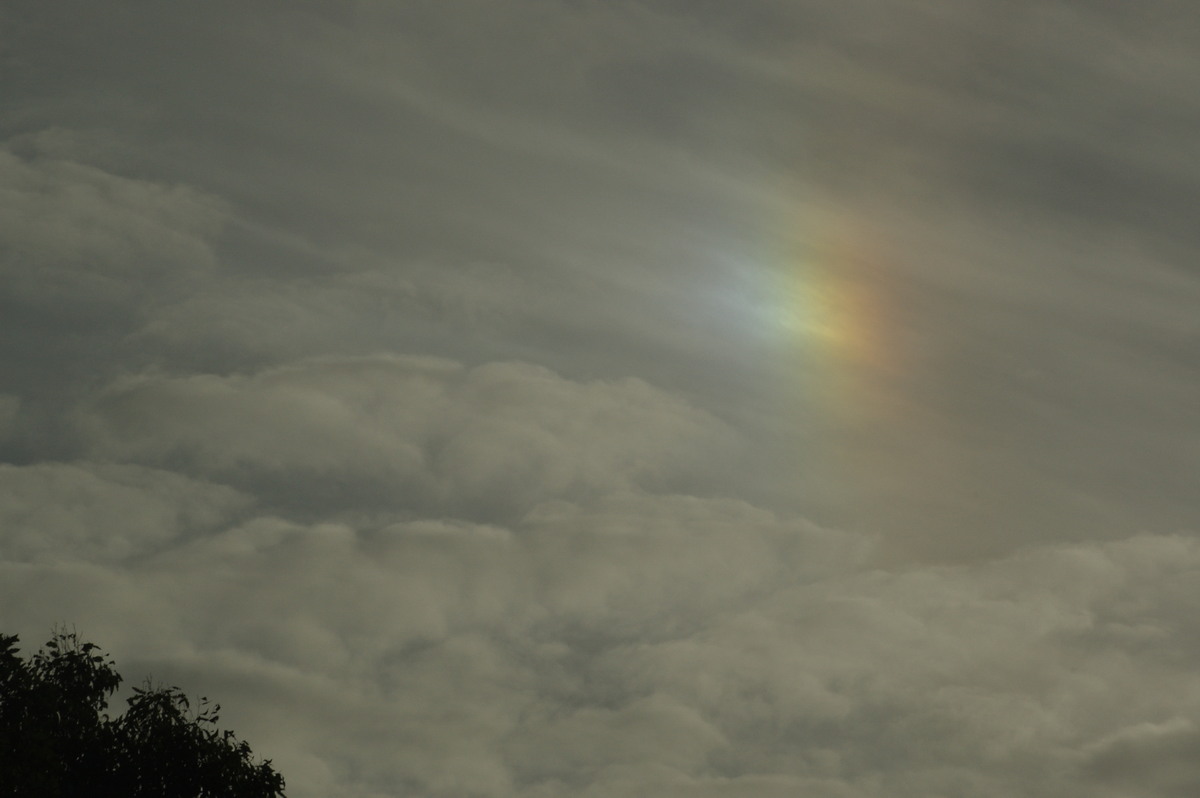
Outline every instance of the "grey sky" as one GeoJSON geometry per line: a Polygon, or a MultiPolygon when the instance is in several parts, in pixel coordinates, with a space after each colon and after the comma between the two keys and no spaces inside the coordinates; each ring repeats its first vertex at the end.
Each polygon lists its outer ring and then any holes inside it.
{"type": "Polygon", "coordinates": [[[0,627],[33,645],[63,620],[111,650],[127,677],[147,673],[220,698],[228,722],[282,769],[292,796],[570,797],[811,795],[820,798],[1193,795],[1200,784],[1200,566],[1196,488],[1200,467],[1200,76],[1200,10],[1185,2],[786,0],[127,2],[9,0],[0,16],[0,627]]]}

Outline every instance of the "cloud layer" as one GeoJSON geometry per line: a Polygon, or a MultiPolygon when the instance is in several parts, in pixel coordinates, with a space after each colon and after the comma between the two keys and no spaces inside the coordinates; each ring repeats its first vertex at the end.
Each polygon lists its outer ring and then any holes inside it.
{"type": "Polygon", "coordinates": [[[148,7],[119,0],[13,1],[0,10],[0,626],[32,646],[60,621],[112,651],[128,680],[148,675],[221,700],[224,720],[281,768],[293,796],[556,798],[695,796],[1175,798],[1200,787],[1200,677],[1196,677],[1200,567],[1194,474],[1200,473],[1200,273],[1196,268],[1198,14],[1189,3],[885,2],[870,0],[391,2],[204,3],[148,7]]]}
{"type": "MultiPolygon", "coordinates": [[[[1194,668],[1195,610],[1200,548],[1188,537],[1142,536],[1115,543],[1043,547],[985,565],[882,571],[860,568],[867,544],[855,537],[776,517],[736,501],[620,493],[588,510],[562,500],[543,504],[510,528],[418,519],[376,526],[327,523],[304,525],[262,516],[171,546],[143,539],[139,554],[103,558],[80,546],[20,564],[20,551],[5,547],[4,604],[32,624],[70,617],[125,653],[124,666],[224,697],[228,719],[287,772],[296,795],[387,793],[399,786],[428,795],[784,794],[787,790],[850,796],[953,794],[1183,795],[1194,786],[1200,687],[1194,668]]],[[[84,505],[90,531],[110,549],[127,520],[111,520],[84,505]]],[[[135,519],[159,506],[158,496],[125,497],[135,519]]]]}

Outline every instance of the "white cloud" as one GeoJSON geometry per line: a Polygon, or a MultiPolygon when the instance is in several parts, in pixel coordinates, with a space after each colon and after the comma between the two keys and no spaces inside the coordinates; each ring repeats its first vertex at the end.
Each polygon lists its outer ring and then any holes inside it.
{"type": "Polygon", "coordinates": [[[864,570],[862,541],[726,500],[618,493],[589,507],[550,501],[511,528],[416,520],[375,527],[295,524],[263,516],[125,565],[5,564],[0,600],[22,624],[69,617],[133,667],[223,698],[228,722],[279,764],[318,781],[292,780],[292,793],[303,797],[336,788],[385,794],[399,785],[430,795],[543,796],[648,794],[775,795],[794,789],[837,798],[910,798],[965,789],[973,795],[1083,796],[1097,784],[1142,784],[1135,796],[1179,796],[1192,771],[1175,765],[1200,722],[1200,682],[1190,664],[1196,617],[1176,609],[1196,590],[1200,550],[1190,538],[1145,536],[1107,544],[1038,547],[988,565],[864,570]]]}
{"type": "Polygon", "coordinates": [[[7,561],[38,561],[72,559],[95,562],[121,559],[163,547],[182,535],[205,533],[228,521],[251,503],[250,498],[230,488],[195,481],[175,473],[138,467],[87,463],[50,463],[22,466],[0,464],[0,558],[7,561]]]}
{"type": "Polygon", "coordinates": [[[575,383],[536,366],[502,362],[469,369],[446,360],[391,356],[315,360],[245,376],[136,377],[111,385],[81,422],[99,457],[157,463],[180,459],[205,473],[227,479],[245,477],[321,492],[336,504],[338,490],[352,491],[342,501],[367,499],[390,506],[442,507],[478,515],[521,513],[546,498],[591,496],[625,486],[675,480],[718,467],[737,440],[718,420],[637,379],[575,383]]]}

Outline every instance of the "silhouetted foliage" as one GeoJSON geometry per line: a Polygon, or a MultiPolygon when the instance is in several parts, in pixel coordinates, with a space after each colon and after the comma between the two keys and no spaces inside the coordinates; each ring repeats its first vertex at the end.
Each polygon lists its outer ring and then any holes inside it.
{"type": "Polygon", "coordinates": [[[229,732],[216,729],[220,707],[202,698],[196,710],[178,687],[136,687],[124,714],[112,719],[106,712],[108,700],[122,681],[113,664],[93,643],[80,643],[75,633],[56,632],[40,651],[24,661],[17,653],[18,637],[0,634],[0,795],[28,798],[211,798],[276,798],[283,795],[284,779],[272,769],[270,761],[253,762],[249,746],[229,732]]]}

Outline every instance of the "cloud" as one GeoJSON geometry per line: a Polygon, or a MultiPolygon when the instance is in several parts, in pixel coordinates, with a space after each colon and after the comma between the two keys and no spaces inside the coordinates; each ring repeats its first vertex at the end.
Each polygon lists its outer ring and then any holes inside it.
{"type": "Polygon", "coordinates": [[[19,397],[7,394],[0,394],[0,443],[9,437],[15,430],[15,423],[21,408],[21,403],[19,397]]]}
{"type": "Polygon", "coordinates": [[[370,529],[327,524],[306,526],[263,517],[185,541],[135,563],[102,568],[50,561],[32,565],[4,564],[4,597],[28,619],[70,617],[98,639],[102,635],[130,668],[153,671],[157,678],[182,679],[241,708],[228,717],[267,754],[317,756],[332,768],[379,774],[380,784],[412,779],[434,793],[508,794],[512,784],[587,774],[611,761],[657,763],[691,771],[722,739],[690,706],[671,698],[627,695],[620,683],[587,685],[590,655],[640,638],[678,635],[705,623],[721,596],[746,600],[801,569],[778,565],[809,556],[812,579],[831,558],[854,561],[856,541],[769,516],[734,501],[640,496],[615,499],[609,509],[587,514],[558,502],[529,521],[508,529],[449,522],[411,521],[370,529]],[[313,721],[272,724],[269,720],[306,705],[313,721]],[[63,582],[75,582],[79,604],[64,600],[63,582]],[[701,586],[727,582],[715,598],[701,586]],[[662,750],[650,744],[658,738],[675,741],[662,750]],[[39,605],[45,589],[59,597],[39,605]],[[685,544],[693,555],[678,559],[685,544]]]}
{"type": "MultiPolygon", "coordinates": [[[[424,344],[435,348],[462,349],[465,345],[494,348],[499,355],[512,346],[505,341],[514,328],[544,316],[553,299],[547,295],[540,306],[527,299],[532,285],[505,264],[493,262],[456,263],[389,261],[364,253],[330,253],[311,248],[305,256],[335,263],[330,272],[287,283],[259,275],[231,274],[173,302],[159,306],[135,337],[140,345],[201,371],[255,368],[311,356],[371,354],[383,348],[424,344]]],[[[543,294],[554,293],[543,286],[543,294]]]]}
{"type": "Polygon", "coordinates": [[[51,130],[4,140],[0,147],[0,286],[0,357],[7,365],[0,377],[0,390],[21,399],[21,424],[12,430],[4,452],[26,462],[52,452],[65,458],[77,451],[62,426],[60,414],[81,395],[86,381],[110,377],[117,361],[147,362],[147,353],[125,337],[141,328],[157,306],[177,301],[220,270],[216,244],[228,215],[228,207],[213,195],[177,183],[118,174],[72,158],[86,153],[87,136],[79,136],[79,146],[67,131],[51,130]]]}
{"type": "Polygon", "coordinates": [[[1114,794],[1140,786],[1150,785],[1160,794],[1168,796],[1192,795],[1200,784],[1200,768],[1196,764],[1196,755],[1200,750],[1200,734],[1193,720],[1177,717],[1160,723],[1144,722],[1119,730],[1090,746],[1086,753],[1084,770],[1101,789],[1108,789],[1114,794]]]}
{"type": "Polygon", "coordinates": [[[222,696],[229,721],[279,764],[330,782],[291,782],[296,795],[318,794],[334,782],[365,794],[399,784],[433,795],[548,796],[621,794],[622,790],[770,795],[801,788],[832,797],[920,796],[963,788],[980,795],[1081,795],[1096,784],[1142,783],[1145,795],[1180,795],[1192,772],[1169,766],[1190,745],[1199,716],[1191,658],[1173,643],[1194,637],[1195,615],[1175,612],[1175,598],[1200,573],[1200,549],[1188,538],[1143,536],[1109,544],[1040,547],[991,564],[888,572],[861,570],[862,540],[769,516],[727,500],[641,496],[611,499],[609,508],[583,512],[555,504],[511,528],[419,520],[372,527],[302,525],[261,516],[129,564],[4,564],[3,599],[26,619],[69,616],[113,648],[124,665],[222,696]],[[1073,793],[1054,773],[1090,778],[1073,793]],[[65,602],[64,579],[78,585],[65,602]],[[1151,787],[1137,774],[1155,772],[1151,787]]]}
{"type": "Polygon", "coordinates": [[[210,241],[219,230],[226,211],[218,201],[190,188],[119,176],[85,164],[49,158],[22,158],[7,147],[0,150],[0,177],[7,188],[1,197],[0,245],[4,253],[4,298],[42,314],[59,314],[76,322],[101,314],[106,322],[116,322],[115,315],[137,310],[152,286],[164,291],[166,286],[215,268],[216,260],[210,241]]]}
{"type": "Polygon", "coordinates": [[[81,462],[77,463],[48,463],[25,466],[0,465],[0,558],[10,562],[73,560],[100,562],[119,560],[159,549],[183,536],[204,533],[230,520],[250,504],[250,498],[233,489],[196,481],[172,472],[130,466],[81,462]]]}
{"type": "Polygon", "coordinates": [[[470,368],[445,360],[397,355],[315,360],[245,376],[135,377],[114,383],[80,419],[96,456],[147,463],[182,463],[219,479],[249,479],[301,504],[316,491],[327,507],[369,502],[383,506],[436,508],[485,517],[518,513],[547,498],[588,496],[626,485],[674,484],[718,467],[721,450],[736,447],[736,438],[716,419],[636,379],[582,383],[566,380],[545,369],[518,363],[500,363],[470,368]]]}
{"type": "Polygon", "coordinates": [[[1195,793],[1200,599],[1195,521],[1196,337],[1197,53],[1191,7],[1178,2],[894,4],[862,0],[403,2],[208,3],[201,7],[65,0],[6,4],[0,186],[0,622],[29,642],[64,620],[112,651],[129,679],[148,674],[221,699],[225,720],[280,766],[296,795],[588,798],[667,796],[1171,798],[1195,793]],[[806,297],[836,305],[879,351],[853,358],[811,335],[806,297]],[[829,299],[828,284],[861,290],[864,301],[829,299]]]}

